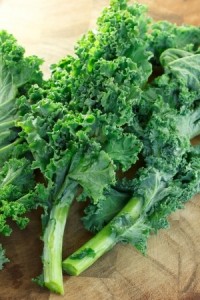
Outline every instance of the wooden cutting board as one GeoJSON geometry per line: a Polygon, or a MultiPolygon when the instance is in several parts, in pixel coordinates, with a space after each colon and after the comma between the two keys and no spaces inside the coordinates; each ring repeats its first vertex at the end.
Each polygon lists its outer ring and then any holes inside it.
{"type": "MultiPolygon", "coordinates": [[[[11,261],[0,274],[0,300],[41,300],[54,300],[59,299],[80,300],[116,300],[120,299],[127,300],[196,300],[200,298],[200,197],[196,197],[186,205],[185,210],[176,213],[171,216],[171,228],[151,237],[148,244],[148,254],[144,257],[131,246],[127,245],[119,245],[103,257],[93,266],[79,277],[64,276],[65,296],[57,296],[31,282],[31,279],[41,273],[41,265],[40,256],[42,252],[42,243],[40,239],[41,228],[40,221],[40,211],[30,214],[31,222],[26,231],[21,231],[14,227],[14,233],[9,239],[1,237],[1,242],[6,246],[8,255],[11,261]]],[[[74,1],[66,0],[0,0],[0,28],[7,29],[17,37],[19,41],[27,50],[27,54],[36,54],[45,59],[43,70],[48,77],[48,66],[68,53],[73,53],[73,47],[76,40],[85,32],[94,26],[96,18],[103,7],[108,4],[108,0],[78,0],[74,1]]],[[[166,19],[180,24],[185,23],[200,25],[200,5],[199,0],[143,0],[139,2],[148,4],[150,13],[155,19],[166,19]]],[[[82,214],[83,206],[75,204],[71,211],[65,236],[63,256],[66,257],[86,241],[91,236],[83,230],[79,218],[82,214]]]]}

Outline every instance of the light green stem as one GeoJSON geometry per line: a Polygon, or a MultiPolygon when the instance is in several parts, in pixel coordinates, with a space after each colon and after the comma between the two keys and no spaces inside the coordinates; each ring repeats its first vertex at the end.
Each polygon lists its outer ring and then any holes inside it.
{"type": "MultiPolygon", "coordinates": [[[[112,221],[108,224],[98,233],[74,253],[63,261],[63,270],[67,272],[68,274],[73,275],[78,275],[88,268],[90,266],[100,257],[105,253],[114,247],[117,242],[118,242],[118,238],[112,230],[112,221]]],[[[129,214],[133,221],[138,219],[141,213],[143,206],[143,201],[139,198],[133,197],[127,204],[113,220],[127,213],[129,214]]]]}
{"type": "Polygon", "coordinates": [[[51,211],[49,220],[46,228],[45,229],[44,236],[43,265],[44,281],[44,285],[52,291],[60,294],[64,293],[63,283],[62,268],[62,252],[63,236],[66,222],[68,215],[69,210],[75,194],[77,187],[77,182],[72,182],[66,187],[66,191],[63,194],[62,198],[59,202],[54,205],[51,211]]]}

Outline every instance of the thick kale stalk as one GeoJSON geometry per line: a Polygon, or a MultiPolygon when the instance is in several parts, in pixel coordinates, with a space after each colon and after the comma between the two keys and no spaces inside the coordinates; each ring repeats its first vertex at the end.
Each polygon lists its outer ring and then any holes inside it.
{"type": "MultiPolygon", "coordinates": [[[[73,275],[78,275],[88,268],[90,266],[100,257],[115,246],[119,239],[117,235],[113,230],[112,223],[109,223],[90,240],[78,250],[65,260],[63,262],[63,268],[68,274],[73,275]]],[[[120,223],[122,229],[123,223],[128,225],[127,221],[125,217],[128,213],[129,221],[135,222],[139,218],[143,206],[143,202],[142,198],[134,197],[130,199],[128,203],[121,211],[113,220],[113,224],[117,218],[120,223]]]]}
{"type": "Polygon", "coordinates": [[[58,283],[62,282],[62,274],[60,271],[61,266],[57,263],[62,261],[62,238],[69,210],[71,203],[74,198],[74,195],[77,189],[77,183],[69,180],[69,181],[66,185],[66,191],[63,191],[63,195],[59,196],[63,199],[59,200],[58,204],[53,206],[51,210],[48,223],[45,229],[43,238],[44,244],[43,256],[44,274],[45,286],[52,290],[61,294],[64,294],[63,286],[59,284],[57,286],[57,281],[58,283]]]}

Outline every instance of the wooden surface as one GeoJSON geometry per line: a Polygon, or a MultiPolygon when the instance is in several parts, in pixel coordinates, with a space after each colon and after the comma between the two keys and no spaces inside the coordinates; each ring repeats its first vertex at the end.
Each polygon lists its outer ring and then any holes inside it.
{"type": "MultiPolygon", "coordinates": [[[[200,209],[200,198],[196,197],[186,205],[186,209],[171,215],[171,229],[160,232],[157,236],[150,237],[147,256],[143,256],[130,246],[118,245],[82,275],[78,277],[64,276],[65,296],[63,297],[52,294],[34,284],[31,279],[40,273],[41,269],[40,257],[42,250],[42,243],[39,238],[41,230],[39,212],[30,215],[31,222],[26,231],[15,230],[11,238],[1,239],[7,249],[7,253],[12,262],[6,266],[5,270],[0,273],[0,300],[12,299],[21,300],[54,300],[58,299],[81,300],[116,300],[120,299],[129,300],[195,300],[200,299],[200,209]]],[[[68,53],[73,53],[73,45],[78,38],[90,28],[94,26],[96,18],[103,7],[108,4],[108,0],[78,0],[74,1],[68,0],[2,0],[0,4],[0,27],[8,30],[16,36],[21,44],[26,48],[28,54],[36,54],[45,59],[44,70],[47,77],[49,65],[68,53]]],[[[199,0],[143,0],[139,2],[148,4],[152,16],[157,19],[166,19],[179,23],[187,23],[199,25],[200,7],[199,0]]],[[[64,258],[89,238],[89,234],[83,231],[79,220],[73,216],[81,215],[82,207],[74,205],[71,212],[65,237],[63,254],[64,258]]]]}

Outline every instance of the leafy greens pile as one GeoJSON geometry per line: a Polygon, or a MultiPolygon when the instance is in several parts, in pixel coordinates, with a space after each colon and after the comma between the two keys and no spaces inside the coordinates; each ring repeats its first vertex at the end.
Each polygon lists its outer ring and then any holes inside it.
{"type": "MultiPolygon", "coordinates": [[[[110,6],[104,10],[97,23],[97,30],[88,32],[77,44],[74,57],[66,56],[57,64],[53,65],[50,79],[45,82],[39,69],[41,60],[36,57],[24,58],[24,50],[18,45],[13,37],[4,32],[0,33],[1,76],[0,87],[0,140],[0,234],[10,235],[11,229],[7,221],[10,217],[23,229],[27,223],[26,212],[39,206],[43,207],[42,223],[43,229],[42,237],[44,245],[42,258],[43,272],[35,281],[55,292],[64,294],[62,269],[72,275],[78,275],[119,242],[130,243],[145,254],[147,241],[150,234],[168,226],[167,218],[170,213],[183,207],[185,202],[200,191],[200,146],[192,146],[190,140],[200,134],[200,28],[192,26],[177,26],[165,21],[155,23],[146,16],[146,8],[138,4],[130,5],[124,0],[112,0],[110,6]],[[83,222],[86,229],[96,233],[93,238],[62,262],[62,243],[65,226],[70,207],[75,198],[80,201],[88,201],[83,222]],[[141,157],[143,164],[136,173],[126,179],[126,173],[141,157]],[[36,181],[38,172],[43,179],[43,184],[36,181]]],[[[7,261],[4,250],[0,244],[0,270],[7,261]]]]}
{"type": "MultiPolygon", "coordinates": [[[[28,210],[37,207],[37,190],[39,193],[39,186],[37,184],[33,170],[31,166],[33,158],[25,140],[20,135],[21,129],[17,123],[21,117],[31,108],[31,101],[25,101],[27,95],[30,88],[33,84],[42,85],[42,74],[39,68],[42,62],[42,60],[34,56],[28,57],[24,57],[25,50],[19,45],[13,36],[2,30],[0,33],[0,233],[8,237],[12,231],[7,219],[12,219],[22,229],[28,224],[28,219],[23,215],[28,210]]],[[[0,243],[0,270],[4,263],[8,261],[5,257],[5,251],[0,243]]]]}

